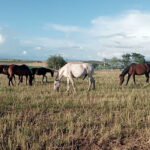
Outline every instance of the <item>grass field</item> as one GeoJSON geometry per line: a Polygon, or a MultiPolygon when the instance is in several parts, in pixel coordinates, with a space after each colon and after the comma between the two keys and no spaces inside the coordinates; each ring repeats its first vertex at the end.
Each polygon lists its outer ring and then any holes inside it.
{"type": "Polygon", "coordinates": [[[41,79],[37,82],[31,87],[25,85],[25,84],[13,87],[8,87],[6,76],[1,75],[0,78],[0,150],[13,150],[17,149],[26,150],[30,149],[35,150],[47,149],[52,150],[58,149],[71,150],[69,149],[98,150],[100,149],[105,150],[136,150],[141,149],[146,150],[150,149],[150,86],[145,83],[145,77],[136,77],[137,85],[133,85],[133,81],[130,81],[128,87],[124,86],[120,87],[118,77],[120,71],[100,71],[95,73],[96,85],[96,90],[94,91],[87,92],[88,82],[87,80],[84,81],[80,79],[76,81],[77,88],[77,94],[73,94],[70,92],[68,96],[65,92],[66,86],[64,81],[62,85],[60,93],[53,92],[53,79],[49,77],[49,84],[43,84],[39,82],[41,79]]]}

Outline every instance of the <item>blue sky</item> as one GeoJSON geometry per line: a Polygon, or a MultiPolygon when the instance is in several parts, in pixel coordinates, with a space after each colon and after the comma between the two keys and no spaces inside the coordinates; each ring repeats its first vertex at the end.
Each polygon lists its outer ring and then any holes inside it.
{"type": "Polygon", "coordinates": [[[128,0],[124,1],[118,0],[43,0],[45,1],[39,0],[34,1],[28,0],[1,0],[0,11],[0,58],[32,59],[37,60],[45,60],[50,56],[59,54],[63,56],[67,59],[92,60],[101,60],[105,58],[120,57],[122,54],[127,53],[136,52],[141,53],[147,57],[145,58],[150,58],[150,1],[146,0],[128,0]]]}

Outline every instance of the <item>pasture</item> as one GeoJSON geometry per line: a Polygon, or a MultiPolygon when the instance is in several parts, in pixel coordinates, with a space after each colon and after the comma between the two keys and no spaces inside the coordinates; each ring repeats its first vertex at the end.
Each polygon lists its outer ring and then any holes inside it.
{"type": "Polygon", "coordinates": [[[53,81],[54,79],[48,76],[49,83],[41,83],[41,77],[37,78],[38,82],[34,83],[32,87],[26,86],[24,82],[22,85],[12,87],[8,87],[8,82],[6,76],[0,75],[0,150],[11,149],[25,150],[30,149],[34,150],[49,149],[49,150],[62,149],[68,150],[73,149],[95,150],[104,149],[102,150],[113,149],[119,150],[128,149],[142,149],[146,150],[150,149],[150,88],[149,84],[145,83],[145,76],[136,77],[137,85],[134,85],[131,79],[128,86],[119,86],[119,78],[118,78],[120,71],[97,71],[94,76],[96,81],[96,90],[94,91],[87,92],[88,84],[88,80],[79,79],[75,81],[77,88],[77,94],[72,94],[70,90],[69,96],[65,93],[66,87],[66,82],[63,82],[59,93],[53,91],[53,81]]]}

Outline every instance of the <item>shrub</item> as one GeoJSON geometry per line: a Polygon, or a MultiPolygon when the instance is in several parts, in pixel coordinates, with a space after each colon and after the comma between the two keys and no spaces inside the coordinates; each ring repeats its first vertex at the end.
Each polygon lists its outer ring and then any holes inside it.
{"type": "Polygon", "coordinates": [[[54,55],[56,56],[50,56],[47,61],[48,67],[51,68],[58,69],[65,65],[66,63],[66,62],[63,57],[59,55],[58,56],[54,55]]]}

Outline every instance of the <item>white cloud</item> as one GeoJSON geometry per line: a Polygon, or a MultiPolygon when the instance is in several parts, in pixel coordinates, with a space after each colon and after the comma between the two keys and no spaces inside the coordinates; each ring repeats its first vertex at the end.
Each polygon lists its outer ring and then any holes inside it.
{"type": "Polygon", "coordinates": [[[67,25],[55,24],[47,24],[45,28],[51,29],[62,32],[67,33],[75,32],[79,32],[83,30],[79,27],[77,26],[72,26],[68,25],[67,27],[67,25]]]}
{"type": "Polygon", "coordinates": [[[28,54],[26,53],[28,52],[24,50],[22,53],[24,55],[28,54]]]}
{"type": "Polygon", "coordinates": [[[5,38],[1,33],[0,35],[0,44],[3,44],[5,42],[5,38]]]}
{"type": "Polygon", "coordinates": [[[41,38],[36,38],[28,40],[27,40],[21,42],[23,46],[24,45],[29,45],[27,46],[37,45],[38,42],[38,45],[41,45],[34,48],[37,50],[46,49],[54,49],[52,48],[56,49],[63,48],[61,49],[66,48],[73,48],[77,47],[78,48],[77,44],[78,45],[75,41],[74,41],[66,39],[58,39],[60,38],[56,39],[51,38],[39,37],[41,38]]]}
{"type": "Polygon", "coordinates": [[[35,47],[35,50],[43,50],[43,47],[39,46],[35,47]]]}
{"type": "Polygon", "coordinates": [[[91,21],[93,26],[90,30],[90,32],[91,36],[96,38],[97,40],[99,39],[103,44],[105,48],[126,48],[124,49],[133,48],[149,48],[150,44],[150,13],[144,13],[137,11],[130,11],[130,12],[123,14],[119,15],[121,16],[111,17],[99,17],[91,21]]]}
{"type": "Polygon", "coordinates": [[[94,46],[98,46],[97,49],[99,49],[97,53],[99,57],[107,57],[120,56],[124,53],[138,52],[141,53],[146,56],[150,57],[150,50],[149,52],[150,44],[150,13],[145,13],[138,11],[130,11],[123,14],[117,15],[119,16],[107,17],[98,17],[91,21],[92,25],[90,29],[89,30],[89,37],[91,37],[91,42],[93,37],[94,41],[95,39],[95,44],[93,44],[93,48],[97,48],[94,46]]]}
{"type": "Polygon", "coordinates": [[[59,54],[63,54],[64,56],[77,58],[82,59],[82,58],[86,59],[87,57],[91,55],[90,59],[96,59],[111,58],[115,56],[120,58],[122,54],[127,53],[136,52],[141,53],[146,56],[150,57],[150,12],[144,12],[133,10],[135,11],[130,11],[114,16],[101,16],[91,20],[90,25],[84,28],[79,26],[66,25],[56,24],[48,24],[47,26],[48,28],[57,32],[57,38],[48,37],[44,37],[29,39],[21,42],[25,45],[34,47],[34,50],[48,50],[50,51],[55,49],[56,51],[53,53],[59,54]],[[61,36],[58,36],[60,32],[61,36]],[[65,36],[69,33],[69,36],[65,36]],[[64,36],[61,34],[64,33],[64,36]]]}

